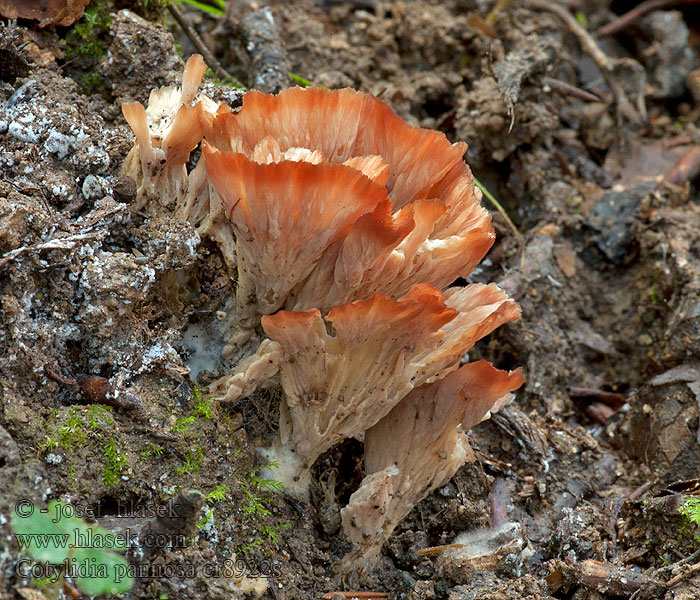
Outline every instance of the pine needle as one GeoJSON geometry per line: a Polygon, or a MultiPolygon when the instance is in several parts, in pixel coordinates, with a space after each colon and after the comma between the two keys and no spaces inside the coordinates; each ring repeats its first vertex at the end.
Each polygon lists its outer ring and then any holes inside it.
{"type": "Polygon", "coordinates": [[[481,182],[474,176],[473,177],[474,181],[477,186],[493,205],[506,221],[508,225],[514,233],[518,240],[522,240],[522,235],[510,218],[502,206],[481,182]]]}

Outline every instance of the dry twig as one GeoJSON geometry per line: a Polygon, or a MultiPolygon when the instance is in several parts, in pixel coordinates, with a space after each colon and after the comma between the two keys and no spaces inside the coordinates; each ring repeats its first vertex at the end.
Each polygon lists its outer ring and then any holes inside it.
{"type": "Polygon", "coordinates": [[[678,4],[690,4],[697,3],[697,0],[686,0],[686,2],[675,0],[646,0],[608,24],[599,28],[595,33],[597,38],[611,35],[624,29],[646,14],[655,10],[678,4]]]}
{"type": "Polygon", "coordinates": [[[570,397],[577,398],[597,400],[613,408],[617,409],[624,405],[627,400],[625,396],[621,394],[593,388],[581,387],[569,387],[569,393],[570,397]]]}
{"type": "Polygon", "coordinates": [[[546,76],[542,78],[542,83],[549,88],[563,96],[572,96],[588,102],[599,102],[600,98],[594,94],[560,80],[546,76]]]}
{"type": "Polygon", "coordinates": [[[218,78],[230,80],[232,84],[239,88],[243,88],[242,84],[222,67],[211,51],[206,45],[187,21],[182,13],[174,3],[168,4],[168,9],[197,50],[203,57],[208,66],[212,69],[218,78]]]}
{"type": "Polygon", "coordinates": [[[243,18],[238,25],[238,29],[243,39],[250,58],[249,73],[249,83],[251,87],[266,93],[276,93],[290,86],[290,65],[270,8],[267,6],[250,13],[243,18]]]}
{"type": "Polygon", "coordinates": [[[586,30],[578,23],[574,17],[564,6],[548,0],[529,0],[528,5],[533,8],[550,12],[559,17],[564,23],[570,32],[577,37],[583,51],[591,57],[599,68],[604,79],[614,98],[618,114],[618,125],[622,124],[625,119],[634,125],[641,126],[647,119],[644,92],[646,77],[641,65],[632,59],[611,59],[604,53],[586,30]],[[631,73],[634,80],[635,104],[630,101],[622,84],[623,76],[631,73]]]}
{"type": "MultiPolygon", "coordinates": [[[[107,230],[103,228],[94,231],[92,230],[95,225],[102,223],[109,217],[125,209],[124,205],[119,205],[109,208],[96,210],[86,217],[79,231],[75,233],[67,233],[59,234],[51,239],[34,244],[17,248],[5,253],[0,259],[0,269],[13,260],[26,253],[47,250],[61,249],[68,250],[73,249],[80,242],[87,240],[100,239],[106,236],[107,230]]],[[[65,219],[65,225],[72,228],[76,225],[65,219]]]]}
{"type": "Polygon", "coordinates": [[[700,173],[700,146],[694,145],[688,149],[665,175],[665,181],[675,185],[683,185],[685,182],[694,180],[700,173]]]}
{"type": "Polygon", "coordinates": [[[102,231],[95,231],[97,232],[81,233],[61,237],[44,242],[23,247],[17,248],[5,254],[0,260],[0,268],[4,267],[10,261],[25,253],[36,251],[58,249],[70,249],[74,248],[77,242],[97,238],[106,234],[102,231]]]}
{"type": "MultiPolygon", "coordinates": [[[[654,575],[655,577],[662,573],[669,572],[675,570],[684,565],[694,563],[700,556],[700,548],[687,557],[682,559],[675,563],[661,567],[655,571],[654,575]]],[[[673,579],[668,581],[669,585],[673,579]]]]}
{"type": "Polygon", "coordinates": [[[696,574],[700,572],[700,562],[693,565],[688,569],[669,580],[666,585],[670,589],[683,582],[687,580],[696,574]]]}
{"type": "Polygon", "coordinates": [[[427,556],[431,556],[435,555],[440,554],[448,550],[464,548],[464,544],[456,543],[450,544],[437,546],[424,548],[416,552],[416,555],[422,557],[427,556]]]}

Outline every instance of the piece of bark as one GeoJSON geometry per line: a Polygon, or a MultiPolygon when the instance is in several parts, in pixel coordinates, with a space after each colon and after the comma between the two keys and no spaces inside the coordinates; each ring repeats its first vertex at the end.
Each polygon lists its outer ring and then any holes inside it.
{"type": "Polygon", "coordinates": [[[505,407],[492,416],[491,420],[494,424],[507,433],[532,457],[540,460],[547,471],[547,458],[550,454],[549,444],[546,438],[534,422],[523,412],[511,405],[505,407]]]}
{"type": "Polygon", "coordinates": [[[10,25],[8,26],[0,26],[0,81],[12,82],[19,77],[26,77],[30,71],[29,65],[23,53],[17,48],[19,35],[19,27],[10,25]]]}
{"type": "Polygon", "coordinates": [[[508,522],[507,515],[507,507],[510,500],[510,496],[506,482],[503,478],[496,478],[492,486],[488,496],[488,500],[490,509],[490,527],[496,529],[504,525],[508,522]]]}
{"type": "Polygon", "coordinates": [[[81,17],[89,0],[48,0],[41,2],[28,2],[24,0],[0,0],[0,16],[10,19],[27,19],[39,21],[39,26],[44,27],[50,24],[65,26],[70,25],[81,17]]]}
{"type": "Polygon", "coordinates": [[[289,75],[290,67],[269,7],[264,7],[245,16],[238,25],[239,30],[250,58],[248,73],[250,87],[266,93],[276,93],[290,86],[291,80],[289,75]]]}
{"type": "Polygon", "coordinates": [[[130,393],[113,389],[107,378],[95,375],[78,377],[78,382],[81,390],[86,400],[91,403],[97,403],[127,410],[133,410],[141,407],[141,402],[137,397],[130,393]]]}
{"type": "Polygon", "coordinates": [[[578,569],[578,580],[587,587],[595,589],[602,593],[608,593],[615,596],[629,597],[640,588],[647,578],[643,575],[630,569],[625,569],[608,563],[604,563],[590,559],[580,562],[578,569]]]}
{"type": "Polygon", "coordinates": [[[581,387],[569,387],[569,396],[572,398],[586,399],[592,401],[599,401],[614,409],[618,409],[624,405],[627,400],[625,396],[621,394],[593,388],[581,387]]]}
{"type": "Polygon", "coordinates": [[[700,173],[700,146],[695,145],[690,147],[679,159],[671,169],[665,174],[665,180],[675,185],[683,185],[685,182],[694,180],[700,173]]]}
{"type": "Polygon", "coordinates": [[[584,408],[584,412],[593,420],[601,424],[605,424],[615,413],[616,411],[607,405],[600,402],[593,402],[584,408]]]}

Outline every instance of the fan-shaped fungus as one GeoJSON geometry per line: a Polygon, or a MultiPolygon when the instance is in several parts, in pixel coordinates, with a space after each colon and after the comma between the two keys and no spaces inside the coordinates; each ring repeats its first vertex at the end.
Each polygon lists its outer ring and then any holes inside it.
{"type": "Polygon", "coordinates": [[[374,425],[414,388],[441,378],[459,366],[460,359],[476,341],[500,325],[519,317],[519,308],[497,286],[476,284],[448,291],[445,295],[428,284],[418,284],[397,301],[377,293],[369,299],[334,307],[324,319],[316,308],[301,312],[280,311],[274,315],[263,317],[262,324],[267,336],[279,345],[269,345],[250,363],[245,361],[242,368],[212,387],[223,398],[234,400],[241,394],[252,391],[246,374],[273,369],[263,365],[279,363],[284,396],[281,408],[279,436],[269,454],[270,459],[287,467],[275,476],[282,478],[291,490],[303,496],[308,482],[309,469],[319,455],[343,439],[360,435],[374,425]]]}
{"type": "Polygon", "coordinates": [[[217,241],[237,286],[231,344],[243,345],[260,325],[268,338],[230,374],[210,386],[220,400],[235,400],[250,393],[264,380],[280,372],[283,391],[279,433],[268,454],[284,468],[274,476],[286,481],[290,491],[303,495],[309,482],[310,468],[319,455],[344,438],[364,436],[366,477],[342,513],[343,528],[355,547],[344,563],[345,571],[361,568],[375,558],[398,522],[425,496],[448,480],[464,462],[473,459],[465,434],[524,382],[520,371],[501,372],[484,360],[460,366],[463,355],[480,338],[520,315],[517,305],[492,283],[439,290],[468,275],[493,244],[494,232],[469,169],[462,159],[467,144],[451,144],[442,133],[411,127],[374,96],[350,90],[288,89],[275,96],[252,91],[244,96],[242,109],[237,112],[202,95],[192,104],[205,67],[200,56],[188,60],[182,86],[153,90],[147,109],[137,103],[123,105],[123,111],[138,140],[123,167],[139,184],[136,209],[154,199],[217,241]],[[189,175],[184,164],[204,135],[201,160],[189,175]]]}
{"type": "Polygon", "coordinates": [[[122,168],[122,173],[130,176],[138,183],[137,198],[134,208],[144,208],[150,198],[155,198],[161,205],[168,206],[183,199],[187,189],[188,178],[185,163],[202,138],[203,132],[201,115],[204,105],[210,110],[216,110],[217,105],[205,97],[191,106],[206,68],[202,56],[194,55],[186,62],[182,86],[172,86],[154,89],[150,95],[147,109],[139,102],[122,104],[122,113],[136,136],[137,143],[128,155],[122,168]]]}
{"type": "Polygon", "coordinates": [[[464,463],[475,460],[465,432],[509,401],[509,394],[525,382],[519,369],[510,373],[495,368],[484,360],[464,365],[441,380],[415,389],[393,408],[391,412],[365,433],[365,477],[359,489],[351,496],[349,504],[341,512],[343,527],[348,537],[353,543],[353,551],[345,557],[343,565],[346,570],[361,570],[374,560],[398,523],[405,518],[414,506],[435,489],[445,484],[464,463]]]}

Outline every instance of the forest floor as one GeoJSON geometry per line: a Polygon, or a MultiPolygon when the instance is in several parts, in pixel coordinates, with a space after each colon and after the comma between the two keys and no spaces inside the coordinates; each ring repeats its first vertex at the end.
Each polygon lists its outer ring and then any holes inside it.
{"type": "MultiPolygon", "coordinates": [[[[497,242],[468,281],[497,282],[522,306],[522,319],[501,328],[470,351],[470,359],[486,358],[502,369],[523,366],[527,380],[512,404],[470,432],[477,459],[413,509],[384,547],[378,571],[361,589],[413,600],[672,598],[700,598],[700,526],[680,510],[700,494],[700,69],[700,14],[691,6],[648,13],[602,36],[596,33],[635,4],[592,0],[565,3],[472,1],[288,0],[271,6],[290,72],[320,87],[350,87],[376,94],[411,124],[443,131],[450,140],[469,143],[466,160],[484,187],[500,201],[514,228],[483,198],[494,214],[497,242]],[[418,551],[448,544],[465,531],[479,556],[444,549],[425,554],[418,551]],[[510,526],[499,538],[490,526],[492,513],[505,505],[510,526]]],[[[152,88],[179,82],[185,58],[196,51],[166,7],[156,2],[130,3],[108,0],[89,4],[88,15],[71,27],[45,27],[28,20],[0,30],[0,434],[0,598],[46,598],[81,594],[72,581],[53,583],[17,570],[19,550],[10,519],[20,498],[40,507],[57,498],[88,510],[102,526],[117,531],[139,531],[152,516],[148,511],[185,489],[200,490],[186,545],[157,555],[127,596],[133,599],[242,597],[246,586],[272,599],[315,598],[346,587],[335,568],[350,546],[338,526],[338,511],[362,479],[361,443],[352,439],[319,459],[310,506],[273,492],[274,483],[261,478],[256,448],[266,445],[276,430],[278,391],[266,389],[232,406],[218,406],[201,390],[218,375],[217,350],[206,334],[233,291],[219,249],[186,224],[129,211],[135,188],[118,173],[134,139],[120,109],[122,101],[146,101],[152,88]],[[207,567],[233,564],[248,575],[212,570],[207,567]]],[[[255,76],[241,32],[241,20],[260,5],[253,1],[227,0],[225,15],[216,17],[186,4],[176,5],[228,73],[248,87],[255,76]]],[[[237,103],[241,94],[220,77],[205,84],[205,92],[217,99],[237,103]]]]}

